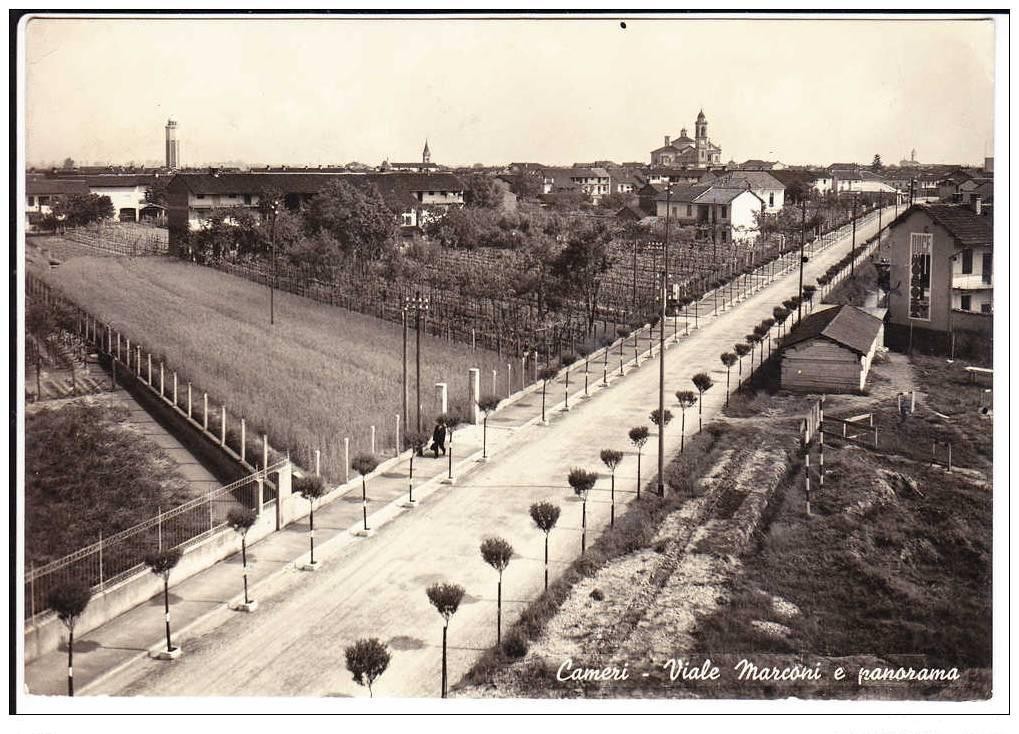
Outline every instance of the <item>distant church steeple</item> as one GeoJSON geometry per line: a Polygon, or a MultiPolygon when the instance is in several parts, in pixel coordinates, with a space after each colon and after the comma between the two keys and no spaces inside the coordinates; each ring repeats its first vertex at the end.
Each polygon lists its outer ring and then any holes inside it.
{"type": "Polygon", "coordinates": [[[422,164],[429,164],[431,161],[431,156],[429,147],[427,139],[426,139],[422,155],[422,164]]]}

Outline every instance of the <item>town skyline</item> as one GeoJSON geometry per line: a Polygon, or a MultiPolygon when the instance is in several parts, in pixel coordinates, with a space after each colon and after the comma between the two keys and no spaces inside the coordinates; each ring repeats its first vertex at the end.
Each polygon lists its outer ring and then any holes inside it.
{"type": "Polygon", "coordinates": [[[426,137],[438,163],[454,166],[531,161],[558,163],[598,160],[645,161],[666,135],[677,136],[703,108],[725,161],[759,158],[793,165],[839,161],[869,162],[875,153],[892,165],[915,149],[923,163],[976,163],[993,154],[994,23],[975,20],[769,20],[763,34],[760,20],[627,18],[464,19],[460,18],[302,19],[33,19],[26,25],[26,163],[42,167],[70,158],[78,162],[145,163],[160,160],[166,119],[179,120],[183,165],[198,166],[222,163],[309,165],[417,160],[426,137]],[[117,69],[148,57],[160,83],[124,81],[117,69]],[[649,49],[667,47],[674,53],[653,61],[660,74],[632,61],[649,49]],[[602,49],[591,65],[573,63],[589,48],[602,49]],[[760,83],[744,84],[747,72],[761,77],[760,83]],[[744,91],[732,96],[727,79],[744,91]],[[851,61],[840,49],[852,48],[851,61]]]}

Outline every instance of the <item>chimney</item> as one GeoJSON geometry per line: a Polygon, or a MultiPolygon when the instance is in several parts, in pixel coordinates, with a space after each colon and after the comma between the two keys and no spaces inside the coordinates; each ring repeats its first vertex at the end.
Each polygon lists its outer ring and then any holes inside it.
{"type": "Polygon", "coordinates": [[[978,216],[982,214],[982,203],[980,195],[973,195],[972,198],[973,211],[978,216]]]}
{"type": "Polygon", "coordinates": [[[664,138],[664,146],[667,147],[671,144],[670,143],[671,139],[669,135],[665,135],[664,138]]]}

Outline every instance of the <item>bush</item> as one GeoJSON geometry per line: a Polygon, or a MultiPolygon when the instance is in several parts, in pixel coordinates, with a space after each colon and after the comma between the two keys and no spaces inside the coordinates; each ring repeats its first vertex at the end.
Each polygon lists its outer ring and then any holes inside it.
{"type": "Polygon", "coordinates": [[[502,651],[508,658],[517,659],[524,657],[528,651],[529,647],[527,639],[519,632],[515,630],[507,635],[502,645],[502,651]]]}
{"type": "Polygon", "coordinates": [[[601,590],[596,588],[590,592],[590,597],[594,600],[599,602],[604,600],[604,594],[601,590]]]}

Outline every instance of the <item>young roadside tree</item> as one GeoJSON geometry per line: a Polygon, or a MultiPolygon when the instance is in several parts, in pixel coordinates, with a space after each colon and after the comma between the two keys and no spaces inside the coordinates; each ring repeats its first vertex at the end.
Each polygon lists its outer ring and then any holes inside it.
{"type": "Polygon", "coordinates": [[[610,526],[614,526],[615,508],[614,490],[615,488],[614,474],[616,469],[621,462],[624,454],[620,451],[609,449],[603,449],[600,453],[600,458],[610,472],[610,526]]]}
{"type": "Polygon", "coordinates": [[[227,517],[227,524],[240,535],[242,546],[242,564],[244,600],[244,606],[252,604],[249,598],[246,553],[246,534],[257,520],[257,514],[255,510],[244,507],[234,507],[229,510],[227,517]]]}
{"type": "Polygon", "coordinates": [[[726,396],[725,405],[728,406],[729,402],[730,376],[731,368],[737,361],[737,356],[730,352],[723,352],[720,356],[720,360],[726,368],[726,396]]]}
{"type": "Polygon", "coordinates": [[[391,660],[391,656],[387,646],[376,638],[368,638],[359,640],[345,649],[346,667],[353,677],[355,683],[368,688],[370,697],[373,697],[373,684],[386,670],[391,660]]]}
{"type": "Polygon", "coordinates": [[[404,439],[407,447],[411,448],[408,477],[408,503],[414,503],[413,493],[414,479],[414,460],[416,456],[421,456],[431,437],[429,433],[423,431],[419,432],[415,430],[406,433],[404,439]]]}
{"type": "Polygon", "coordinates": [[[685,446],[685,413],[686,409],[696,404],[696,398],[693,391],[676,391],[675,395],[681,408],[681,454],[685,446]]]}
{"type": "Polygon", "coordinates": [[[666,427],[671,421],[674,415],[667,409],[664,410],[664,421],[659,414],[659,409],[655,408],[649,415],[649,419],[654,426],[661,427],[663,423],[666,427]]]}
{"type": "Polygon", "coordinates": [[[548,591],[548,581],[549,535],[556,525],[561,512],[559,507],[547,501],[542,501],[530,505],[529,513],[536,526],[545,533],[544,552],[544,590],[548,591]]]}
{"type": "Polygon", "coordinates": [[[35,356],[36,380],[36,400],[41,400],[42,396],[41,389],[41,370],[43,351],[49,343],[51,337],[56,331],[56,322],[52,309],[42,301],[34,301],[28,307],[25,314],[27,331],[32,337],[35,343],[33,349],[35,356]]]}
{"type": "Polygon", "coordinates": [[[441,698],[447,698],[447,633],[450,620],[457,611],[465,593],[464,588],[456,584],[442,583],[435,583],[427,588],[426,593],[430,601],[444,620],[442,650],[441,698]]]}
{"type": "Polygon", "coordinates": [[[480,546],[480,551],[484,561],[498,572],[497,597],[497,644],[501,644],[501,589],[503,572],[507,567],[513,555],[513,547],[505,540],[498,537],[491,537],[484,540],[480,546]]]}
{"type": "Polygon", "coordinates": [[[542,381],[542,423],[547,425],[546,410],[546,394],[548,381],[554,379],[558,374],[558,368],[551,366],[546,366],[540,371],[539,376],[542,381]]]}
{"type": "Polygon", "coordinates": [[[759,327],[755,327],[754,333],[747,334],[745,337],[746,342],[750,348],[751,363],[750,364],[750,374],[752,375],[754,368],[754,354],[757,346],[762,340],[760,335],[756,332],[759,327]]]}
{"type": "Polygon", "coordinates": [[[144,560],[152,573],[163,578],[164,590],[164,605],[165,621],[166,649],[167,654],[173,653],[175,649],[171,643],[170,613],[168,595],[168,581],[170,574],[181,558],[181,551],[177,549],[162,549],[148,554],[144,560]]]}
{"type": "Polygon", "coordinates": [[[782,335],[782,327],[790,315],[791,312],[787,309],[781,306],[774,307],[772,312],[775,323],[779,326],[779,339],[782,335]]]}
{"type": "Polygon", "coordinates": [[[375,470],[379,463],[378,459],[373,455],[369,453],[362,453],[355,456],[351,463],[351,467],[362,477],[362,493],[363,529],[366,534],[369,530],[367,523],[367,509],[366,476],[375,470]]]}
{"type": "Polygon", "coordinates": [[[803,298],[809,303],[807,304],[812,304],[813,299],[817,291],[817,286],[813,285],[804,285],[802,291],[803,289],[803,298]]]}
{"type": "Polygon", "coordinates": [[[314,556],[314,509],[315,501],[322,497],[326,492],[326,485],[320,476],[314,475],[307,475],[293,478],[293,492],[300,495],[309,501],[309,542],[310,546],[309,565],[314,568],[316,564],[314,556]]]}
{"type": "Polygon", "coordinates": [[[703,394],[713,386],[713,382],[709,375],[705,373],[698,373],[693,376],[692,381],[698,392],[698,433],[702,432],[703,394]]]}
{"type": "Polygon", "coordinates": [[[637,449],[637,474],[636,495],[639,500],[641,493],[641,461],[642,449],[648,440],[650,433],[647,426],[642,425],[630,429],[628,436],[631,442],[637,449]]]}
{"type": "Polygon", "coordinates": [[[742,386],[742,358],[751,352],[750,346],[742,341],[733,345],[733,350],[737,356],[738,360],[738,387],[742,386]]]}
{"type": "Polygon", "coordinates": [[[572,468],[568,476],[568,482],[576,495],[582,500],[582,527],[581,546],[582,556],[586,551],[586,506],[589,493],[594,486],[597,480],[597,474],[580,468],[572,468]]]}
{"type": "Polygon", "coordinates": [[[48,604],[68,630],[68,677],[67,684],[68,696],[74,696],[73,667],[74,628],[87,607],[91,598],[91,590],[87,585],[79,582],[70,582],[55,588],[48,594],[48,604]]]}
{"type": "Polygon", "coordinates": [[[448,473],[447,478],[449,482],[453,482],[453,439],[455,430],[464,422],[464,416],[457,410],[451,410],[440,417],[443,420],[447,430],[448,444],[447,448],[448,464],[448,473]]]}
{"type": "Polygon", "coordinates": [[[501,400],[497,395],[492,394],[488,394],[481,397],[478,403],[478,407],[483,417],[483,459],[487,459],[487,421],[490,415],[497,410],[501,400]]]}

